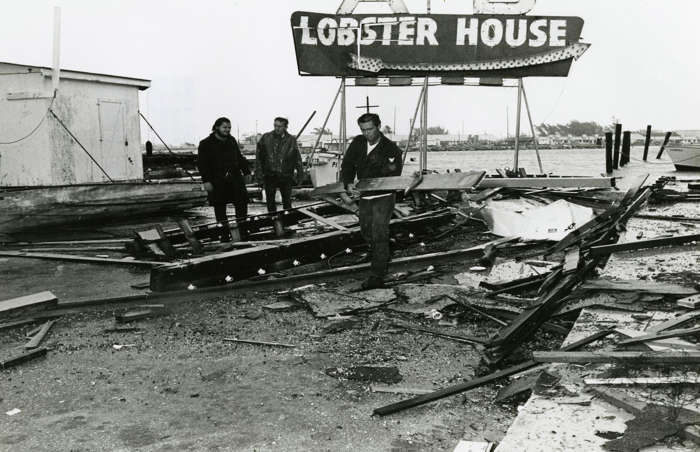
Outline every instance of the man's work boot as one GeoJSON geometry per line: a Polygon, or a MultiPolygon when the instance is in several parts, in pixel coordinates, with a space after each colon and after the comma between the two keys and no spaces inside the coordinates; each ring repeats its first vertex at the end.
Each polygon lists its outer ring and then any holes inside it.
{"type": "Polygon", "coordinates": [[[220,240],[221,243],[224,243],[231,242],[232,237],[231,236],[231,231],[229,223],[227,221],[221,223],[220,240]]]}

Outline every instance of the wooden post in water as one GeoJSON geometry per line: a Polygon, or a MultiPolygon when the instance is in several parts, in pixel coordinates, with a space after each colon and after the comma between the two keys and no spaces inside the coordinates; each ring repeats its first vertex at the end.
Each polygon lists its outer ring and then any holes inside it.
{"type": "Polygon", "coordinates": [[[651,137],[652,127],[653,126],[649,125],[647,127],[645,140],[645,144],[643,156],[643,161],[647,161],[651,137]]]}
{"type": "Polygon", "coordinates": [[[623,134],[622,149],[620,161],[620,167],[627,165],[630,161],[631,143],[631,132],[626,130],[623,134]]]}
{"type": "Polygon", "coordinates": [[[613,174],[613,133],[608,131],[605,135],[605,159],[606,173],[609,177],[613,174]]]}
{"type": "Polygon", "coordinates": [[[619,167],[620,149],[621,141],[622,125],[619,123],[615,125],[614,147],[613,160],[613,169],[618,169],[619,167]]]}
{"type": "Polygon", "coordinates": [[[657,155],[656,159],[660,159],[664,151],[670,140],[672,133],[673,132],[667,132],[663,143],[657,155]]]}

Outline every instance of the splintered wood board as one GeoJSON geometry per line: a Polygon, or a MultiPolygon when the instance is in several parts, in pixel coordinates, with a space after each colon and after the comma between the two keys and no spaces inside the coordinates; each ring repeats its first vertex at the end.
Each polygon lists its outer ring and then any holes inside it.
{"type": "Polygon", "coordinates": [[[11,299],[2,301],[0,301],[0,314],[8,313],[22,308],[42,306],[52,306],[57,304],[58,299],[51,291],[45,291],[34,294],[11,299]]]}
{"type": "MultiPolygon", "coordinates": [[[[485,172],[481,171],[475,171],[471,172],[442,174],[432,174],[424,175],[422,182],[413,189],[413,191],[432,191],[455,190],[464,190],[473,188],[479,184],[485,176],[485,172]]],[[[415,177],[410,176],[404,176],[364,179],[359,181],[356,186],[357,190],[361,192],[386,191],[397,191],[404,190],[415,182],[415,177]]],[[[315,188],[311,193],[311,197],[317,197],[328,194],[336,194],[345,191],[343,182],[341,182],[315,188]]]]}

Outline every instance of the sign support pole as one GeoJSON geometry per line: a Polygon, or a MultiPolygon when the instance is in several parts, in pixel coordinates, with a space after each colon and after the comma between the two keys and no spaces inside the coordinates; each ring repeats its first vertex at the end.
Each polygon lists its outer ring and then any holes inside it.
{"type": "Polygon", "coordinates": [[[530,126],[534,144],[536,156],[537,158],[539,169],[540,174],[544,174],[542,162],[539,150],[538,142],[535,128],[534,127],[533,122],[525,89],[524,84],[521,79],[522,87],[522,93],[530,126]]]}
{"type": "Polygon", "coordinates": [[[340,92],[341,96],[340,115],[339,138],[339,142],[340,150],[344,156],[346,149],[346,136],[347,132],[346,125],[346,78],[342,77],[340,92]]]}
{"type": "Polygon", "coordinates": [[[518,91],[517,106],[516,121],[515,142],[514,165],[513,170],[517,175],[519,168],[519,156],[520,144],[519,140],[520,136],[521,116],[522,104],[522,99],[523,85],[522,78],[518,78],[518,91]]]}
{"type": "MultiPolygon", "coordinates": [[[[413,134],[415,127],[416,120],[422,104],[424,92],[424,86],[421,90],[414,114],[411,121],[410,120],[410,125],[407,144],[403,154],[403,163],[405,164],[406,157],[412,143],[413,139],[413,134]]],[[[422,116],[421,118],[421,124],[422,122],[422,116]]]]}
{"type": "Polygon", "coordinates": [[[324,132],[328,123],[330,117],[335,107],[337,101],[342,89],[342,82],[334,98],[330,108],[321,128],[321,130],[317,138],[311,153],[307,160],[307,165],[309,169],[312,164],[313,158],[322,138],[324,132]]]}
{"type": "Polygon", "coordinates": [[[428,84],[429,78],[426,76],[424,80],[421,119],[421,141],[420,150],[419,169],[422,174],[427,168],[428,135],[428,84]]]}

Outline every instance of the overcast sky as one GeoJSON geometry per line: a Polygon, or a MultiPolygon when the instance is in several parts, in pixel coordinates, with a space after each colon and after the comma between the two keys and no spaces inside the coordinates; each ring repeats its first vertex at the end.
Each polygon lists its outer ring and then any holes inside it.
{"type": "MultiPolygon", "coordinates": [[[[282,115],[291,118],[290,131],[296,131],[314,109],[319,111],[310,128],[320,126],[339,84],[336,79],[298,76],[290,23],[292,11],[334,12],[341,0],[53,0],[4,1],[0,22],[0,61],[51,66],[53,5],[62,6],[62,68],[140,77],[152,79],[152,87],[141,95],[141,108],[170,143],[195,142],[207,134],[215,117],[227,115],[242,135],[255,131],[257,119],[259,131],[271,129],[273,116],[282,115]]],[[[614,116],[621,119],[626,129],[639,129],[651,124],[660,129],[700,129],[700,92],[696,85],[700,71],[698,22],[699,0],[650,1],[640,0],[540,0],[530,14],[579,16],[585,20],[582,38],[593,46],[574,64],[569,78],[533,78],[525,80],[535,122],[557,123],[577,119],[609,124],[614,116]]],[[[430,90],[429,125],[441,125],[453,132],[506,134],[506,105],[510,106],[511,134],[515,115],[516,90],[492,88],[438,87],[430,90]]],[[[398,132],[406,134],[419,92],[417,88],[355,88],[348,90],[348,118],[354,119],[367,94],[387,125],[393,125],[395,107],[398,132]]],[[[472,0],[432,0],[433,13],[471,14],[472,0]]],[[[411,12],[425,13],[426,0],[405,0],[411,12]]],[[[365,4],[357,12],[388,12],[385,6],[365,4]]],[[[331,117],[330,127],[336,132],[338,125],[337,113],[331,117]]],[[[144,140],[152,137],[144,125],[141,132],[144,140]]],[[[349,133],[357,133],[354,121],[348,123],[349,133]]]]}

